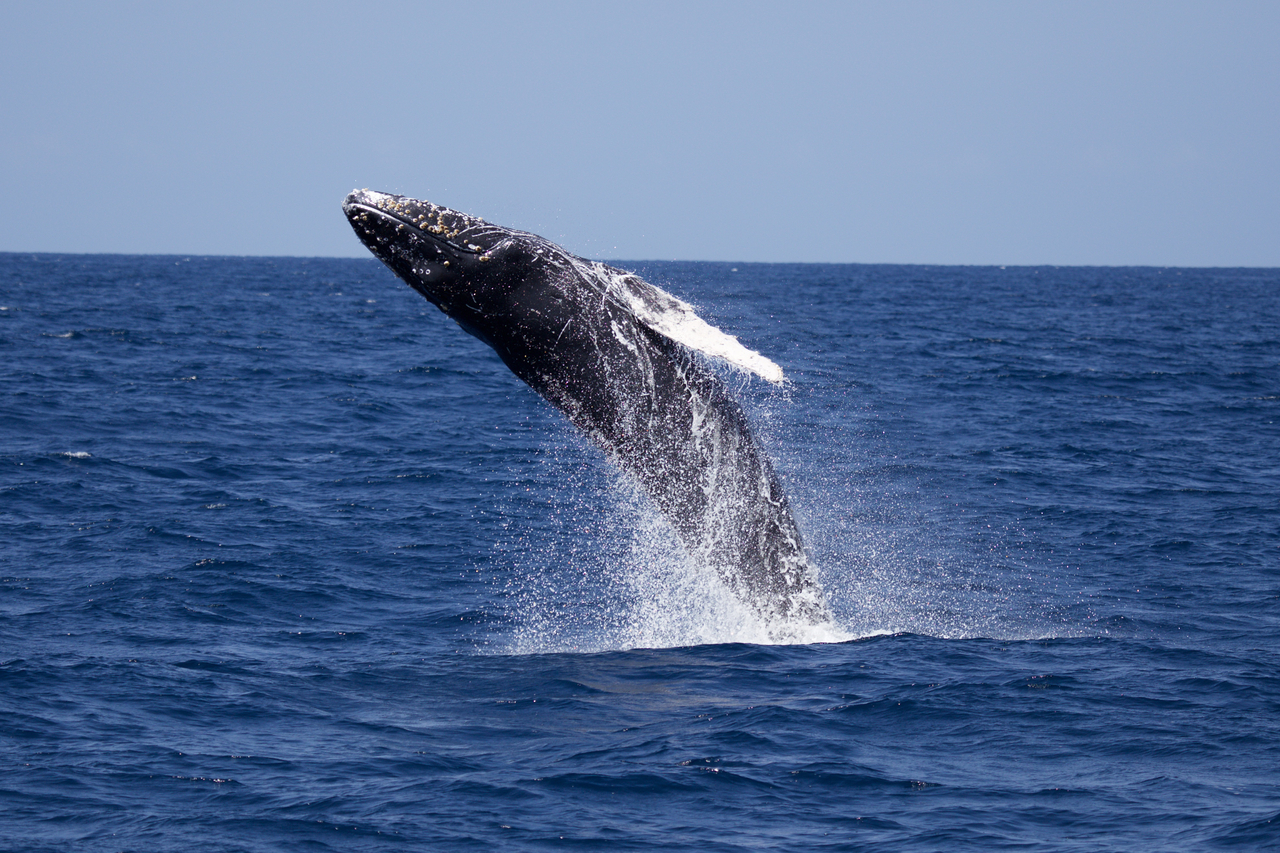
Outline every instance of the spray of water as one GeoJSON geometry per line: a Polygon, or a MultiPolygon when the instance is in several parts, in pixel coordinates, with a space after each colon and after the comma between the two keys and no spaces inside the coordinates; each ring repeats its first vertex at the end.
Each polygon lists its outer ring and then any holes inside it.
{"type": "Polygon", "coordinates": [[[511,652],[526,653],[673,647],[722,643],[798,643],[837,642],[852,638],[833,623],[815,625],[801,618],[788,622],[776,616],[772,621],[733,592],[712,567],[700,563],[682,547],[671,526],[642,493],[620,473],[608,472],[608,490],[601,492],[575,491],[571,513],[593,499],[604,499],[606,506],[585,549],[572,544],[582,529],[568,529],[524,551],[524,564],[505,585],[515,628],[509,646],[511,652]]]}
{"type": "Polygon", "coordinates": [[[956,488],[941,479],[947,475],[926,458],[902,458],[885,438],[876,413],[853,403],[832,409],[830,381],[798,384],[789,396],[769,395],[751,413],[778,460],[812,559],[818,570],[838,626],[853,637],[906,633],[949,639],[985,638],[1015,640],[1092,635],[1083,625],[1092,615],[1074,595],[1058,587],[1063,567],[1053,563],[1014,523],[981,521],[981,509],[962,506],[953,497],[956,488]],[[830,411],[823,415],[819,395],[830,411]]]}
{"type": "Polygon", "coordinates": [[[670,524],[631,480],[599,459],[599,453],[566,428],[552,434],[553,451],[544,455],[538,478],[548,485],[543,507],[556,506],[551,524],[533,538],[526,533],[503,546],[504,590],[512,633],[496,647],[512,653],[584,652],[726,643],[791,644],[839,642],[876,635],[906,633],[957,639],[980,637],[1011,640],[1088,635],[1062,608],[1062,596],[1047,584],[1042,566],[1017,547],[1017,531],[993,531],[980,546],[936,518],[919,482],[929,473],[897,465],[884,467],[882,450],[850,418],[848,427],[827,426],[815,441],[812,425],[795,424],[795,392],[748,388],[744,381],[739,394],[748,401],[758,434],[777,454],[812,561],[834,615],[829,623],[771,621],[736,595],[714,570],[683,549],[670,524]]]}

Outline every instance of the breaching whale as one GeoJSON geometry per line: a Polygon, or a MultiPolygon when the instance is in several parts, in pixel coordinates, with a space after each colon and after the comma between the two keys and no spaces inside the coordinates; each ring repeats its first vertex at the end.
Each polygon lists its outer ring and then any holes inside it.
{"type": "Polygon", "coordinates": [[[572,255],[548,240],[421,200],[359,189],[348,195],[342,207],[357,235],[392,271],[466,330],[489,345],[518,377],[551,403],[636,481],[668,520],[692,558],[711,569],[778,634],[787,622],[821,623],[830,618],[824,596],[811,571],[802,539],[772,465],[754,440],[745,415],[722,382],[691,350],[722,359],[779,384],[784,378],[779,367],[698,318],[689,305],[632,274],[572,255]]]}

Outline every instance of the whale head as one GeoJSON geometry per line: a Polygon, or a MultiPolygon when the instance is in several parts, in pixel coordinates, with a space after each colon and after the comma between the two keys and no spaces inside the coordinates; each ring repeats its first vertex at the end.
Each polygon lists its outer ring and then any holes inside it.
{"type": "Polygon", "coordinates": [[[534,235],[494,225],[479,218],[423,200],[364,189],[351,192],[344,201],[343,210],[357,235],[371,251],[397,275],[443,311],[463,323],[467,305],[483,298],[485,291],[514,287],[524,278],[534,252],[533,243],[545,243],[534,235]]]}
{"type": "Polygon", "coordinates": [[[344,199],[343,209],[355,232],[370,250],[398,276],[471,333],[503,352],[490,333],[496,325],[530,327],[530,316],[557,317],[570,302],[582,307],[612,304],[639,325],[688,348],[719,359],[780,385],[785,379],[779,366],[698,317],[692,306],[636,276],[601,263],[578,258],[552,242],[531,233],[498,226],[462,212],[414,198],[366,190],[355,190],[344,199]],[[519,302],[518,317],[511,314],[513,302],[519,302]]]}

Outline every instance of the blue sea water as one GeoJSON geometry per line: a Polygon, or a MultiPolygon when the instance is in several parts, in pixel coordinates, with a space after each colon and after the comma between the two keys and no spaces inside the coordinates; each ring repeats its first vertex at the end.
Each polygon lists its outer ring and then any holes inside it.
{"type": "Polygon", "coordinates": [[[724,369],[782,475],[837,619],[825,641],[773,646],[676,547],[668,529],[606,461],[495,357],[373,260],[0,254],[0,849],[16,851],[536,850],[1097,851],[1266,850],[1280,843],[1280,270],[643,263],[628,266],[699,306],[704,316],[783,366],[791,380],[782,390],[724,369]]]}

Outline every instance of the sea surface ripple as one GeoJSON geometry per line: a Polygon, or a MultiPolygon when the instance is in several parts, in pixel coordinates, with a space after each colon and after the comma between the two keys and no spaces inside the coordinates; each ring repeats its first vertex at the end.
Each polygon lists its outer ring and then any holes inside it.
{"type": "Polygon", "coordinates": [[[1267,850],[1280,844],[1280,270],[622,263],[698,306],[706,318],[781,365],[792,381],[781,390],[725,369],[783,476],[837,619],[830,642],[769,646],[676,547],[669,530],[607,463],[484,347],[370,260],[0,254],[0,849],[18,851],[530,850],[1101,851],[1267,850]]]}

